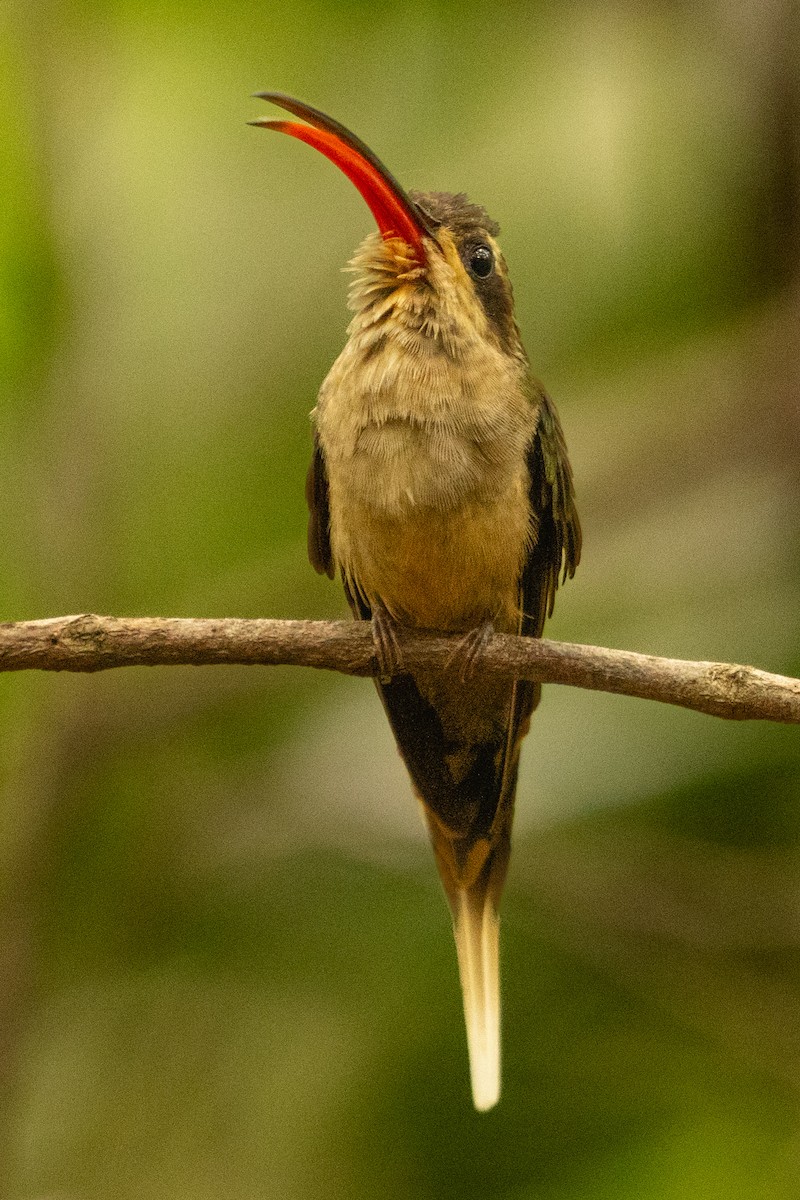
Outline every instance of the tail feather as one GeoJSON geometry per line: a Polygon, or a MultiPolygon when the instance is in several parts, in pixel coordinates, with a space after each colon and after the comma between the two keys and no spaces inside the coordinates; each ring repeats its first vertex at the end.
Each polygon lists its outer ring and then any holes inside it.
{"type": "Polygon", "coordinates": [[[527,709],[516,704],[516,686],[489,684],[460,689],[448,678],[427,676],[420,680],[404,673],[378,686],[422,808],[453,920],[465,1016],[473,1098],[478,1111],[490,1110],[500,1099],[499,921],[497,913],[508,862],[519,746],[517,718],[527,717],[527,709]]]}
{"type": "Polygon", "coordinates": [[[467,1034],[473,1100],[477,1111],[485,1111],[497,1104],[500,1094],[500,1007],[499,984],[499,921],[493,898],[483,886],[458,891],[451,897],[451,903],[467,1034]]]}

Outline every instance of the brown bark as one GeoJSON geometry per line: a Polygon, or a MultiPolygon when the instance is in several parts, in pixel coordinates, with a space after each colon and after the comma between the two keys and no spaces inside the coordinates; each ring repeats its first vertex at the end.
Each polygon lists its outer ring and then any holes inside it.
{"type": "MultiPolygon", "coordinates": [[[[39,670],[89,672],[130,665],[292,665],[331,669],[352,675],[373,676],[376,668],[371,629],[368,623],[253,619],[119,618],[85,614],[34,621],[0,624],[0,671],[39,670]]],[[[516,678],[581,687],[669,703],[728,719],[759,719],[800,724],[800,680],[773,674],[749,666],[668,659],[628,651],[496,634],[490,641],[476,669],[501,678],[516,678]]],[[[455,639],[435,632],[399,630],[404,666],[411,670],[424,666],[447,670],[455,639]]]]}

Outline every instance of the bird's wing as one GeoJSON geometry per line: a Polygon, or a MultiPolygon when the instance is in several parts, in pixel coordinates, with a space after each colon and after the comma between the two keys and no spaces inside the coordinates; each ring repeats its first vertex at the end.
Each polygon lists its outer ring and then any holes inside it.
{"type": "Polygon", "coordinates": [[[308,537],[308,553],[311,564],[317,572],[333,578],[335,570],[330,538],[330,517],[328,479],[324,455],[317,435],[315,432],[313,455],[306,477],[306,496],[309,512],[308,537]]]}
{"type": "MultiPolygon", "coordinates": [[[[558,584],[573,576],[580,560],[582,540],[581,527],[576,508],[572,472],[558,415],[547,393],[539,390],[539,418],[527,459],[530,478],[529,496],[534,539],[520,578],[520,635],[540,638],[546,617],[552,616],[558,584]]],[[[520,680],[516,685],[506,758],[506,788],[515,781],[520,742],[527,731],[529,720],[541,697],[541,685],[520,680]]]]}
{"type": "Polygon", "coordinates": [[[532,519],[536,524],[535,539],[520,579],[522,618],[520,633],[536,637],[541,636],[545,619],[552,615],[558,583],[574,576],[581,554],[581,528],[575,504],[573,480],[560,421],[550,398],[542,390],[538,425],[528,453],[528,466],[530,477],[530,502],[532,519]]]}

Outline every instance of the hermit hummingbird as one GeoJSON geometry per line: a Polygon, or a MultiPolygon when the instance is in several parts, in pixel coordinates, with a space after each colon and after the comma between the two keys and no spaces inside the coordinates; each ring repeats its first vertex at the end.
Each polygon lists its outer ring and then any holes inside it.
{"type": "Polygon", "coordinates": [[[313,412],[314,448],[306,486],[309,509],[309,557],[316,570],[332,578],[338,569],[354,617],[372,621],[378,669],[377,687],[423,813],[452,917],[463,997],[474,1104],[479,1111],[493,1108],[500,1095],[499,901],[506,876],[520,748],[542,690],[536,683],[492,681],[479,672],[480,653],[493,630],[538,638],[560,582],[575,573],[582,542],[570,466],[557,410],[542,386],[532,377],[514,314],[512,289],[494,221],[463,194],[405,191],[370,149],[344,126],[318,110],[278,92],[258,94],[304,122],[260,119],[251,123],[291,135],[322,152],[356,185],[378,225],[353,256],[348,340],[323,383],[313,412]],[[448,669],[405,670],[398,628],[431,628],[460,635],[448,669]]]}

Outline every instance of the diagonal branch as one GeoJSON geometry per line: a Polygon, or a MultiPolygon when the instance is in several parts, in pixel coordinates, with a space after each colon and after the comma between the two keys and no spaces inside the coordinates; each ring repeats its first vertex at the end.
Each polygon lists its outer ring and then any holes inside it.
{"type": "MultiPolygon", "coordinates": [[[[351,675],[374,676],[376,669],[371,628],[367,622],[249,619],[117,618],[85,614],[34,621],[0,624],[0,671],[37,670],[88,672],[133,665],[290,665],[332,669],[351,675]]],[[[800,724],[800,680],[765,672],[749,666],[670,659],[605,648],[497,634],[490,641],[476,669],[499,678],[555,683],[661,701],[728,719],[759,719],[800,724]]],[[[405,668],[445,670],[453,647],[453,637],[429,631],[398,631],[405,668]]]]}

